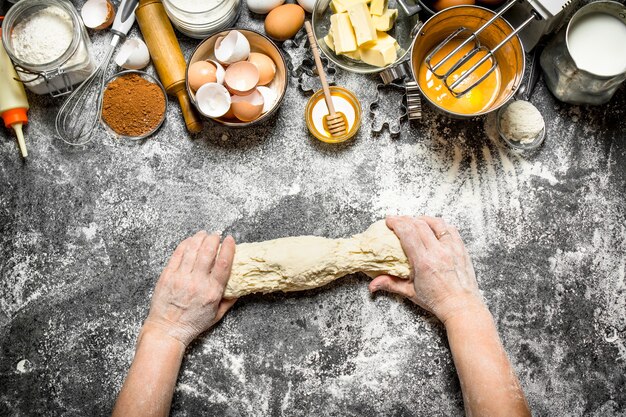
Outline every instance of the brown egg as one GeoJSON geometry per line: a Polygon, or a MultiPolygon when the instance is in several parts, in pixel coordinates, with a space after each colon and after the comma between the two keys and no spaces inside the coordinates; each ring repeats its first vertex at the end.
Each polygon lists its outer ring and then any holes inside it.
{"type": "Polygon", "coordinates": [[[251,52],[249,56],[248,61],[254,64],[258,68],[259,72],[259,85],[266,85],[270,83],[274,78],[276,71],[276,66],[274,62],[271,58],[264,54],[255,52],[251,52]]]}
{"type": "Polygon", "coordinates": [[[239,95],[246,95],[251,93],[257,85],[259,81],[259,71],[256,65],[247,61],[242,61],[229,65],[225,72],[224,81],[225,86],[232,94],[239,95]]]}
{"type": "Polygon", "coordinates": [[[197,61],[190,65],[188,71],[188,81],[191,88],[196,92],[203,84],[209,83],[216,82],[217,78],[216,74],[217,68],[212,63],[205,61],[197,61]]]}
{"type": "Polygon", "coordinates": [[[267,16],[265,20],[265,30],[267,35],[275,40],[282,41],[292,38],[300,29],[304,23],[305,14],[303,8],[298,5],[292,4],[285,4],[272,10],[267,16]]]}
{"type": "Polygon", "coordinates": [[[474,0],[435,0],[432,4],[434,10],[439,11],[452,7],[462,5],[475,5],[476,1],[474,0]]]}
{"type": "Polygon", "coordinates": [[[264,103],[263,95],[256,89],[250,94],[245,96],[232,96],[231,109],[236,118],[245,122],[249,122],[258,118],[262,114],[264,103]]]}

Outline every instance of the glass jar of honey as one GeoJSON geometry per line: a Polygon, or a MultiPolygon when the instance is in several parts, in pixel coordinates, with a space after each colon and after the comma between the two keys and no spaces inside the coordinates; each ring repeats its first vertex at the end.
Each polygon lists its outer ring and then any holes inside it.
{"type": "Polygon", "coordinates": [[[322,142],[329,143],[340,143],[348,140],[356,134],[361,124],[361,105],[357,97],[350,91],[344,88],[335,86],[329,86],[334,107],[338,113],[342,113],[345,117],[347,130],[345,134],[340,136],[332,136],[328,129],[324,118],[330,113],[326,104],[323,90],[319,90],[311,97],[307,103],[305,111],[305,118],[307,126],[312,135],[322,142]]]}

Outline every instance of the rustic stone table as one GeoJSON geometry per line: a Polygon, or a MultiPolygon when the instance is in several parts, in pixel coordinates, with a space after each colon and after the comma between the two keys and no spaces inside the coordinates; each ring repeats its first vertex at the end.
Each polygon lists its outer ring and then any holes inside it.
{"type": "MultiPolygon", "coordinates": [[[[202,135],[192,139],[185,132],[177,103],[170,105],[164,127],[142,145],[121,143],[100,129],[89,146],[69,148],[54,135],[54,118],[61,101],[30,95],[29,159],[21,162],[15,142],[1,129],[0,149],[0,415],[108,415],[133,356],[135,338],[147,311],[155,281],[177,243],[199,229],[223,230],[242,242],[305,234],[339,237],[356,233],[388,213],[441,215],[459,227],[475,262],[480,285],[536,416],[576,415],[614,416],[626,414],[626,92],[623,87],[607,106],[579,107],[558,103],[540,81],[532,100],[545,116],[549,131],[545,145],[533,155],[511,154],[495,136],[491,118],[455,122],[426,109],[422,123],[403,123],[400,137],[370,134],[370,126],[399,116],[397,102],[372,117],[367,110],[375,98],[377,78],[336,71],[335,82],[356,92],[366,110],[364,123],[355,141],[343,146],[324,146],[308,135],[302,114],[308,96],[293,77],[280,112],[268,123],[255,129],[228,131],[208,123],[202,135]]],[[[315,291],[242,298],[222,322],[188,349],[171,409],[174,416],[359,416],[462,415],[461,392],[441,324],[431,316],[398,297],[368,295],[366,276],[352,275],[315,291]]],[[[96,53],[101,58],[109,33],[91,33],[96,53]]],[[[261,30],[262,21],[243,12],[238,25],[261,30]]],[[[297,65],[304,51],[293,44],[286,52],[297,65]]],[[[198,42],[181,37],[187,57],[198,42]]]]}

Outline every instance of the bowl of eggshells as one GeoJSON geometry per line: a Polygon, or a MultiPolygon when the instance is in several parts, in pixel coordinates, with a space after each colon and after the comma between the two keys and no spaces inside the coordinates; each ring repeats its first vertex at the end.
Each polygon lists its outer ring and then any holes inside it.
{"type": "Polygon", "coordinates": [[[282,102],[288,83],[288,75],[286,61],[280,50],[269,38],[255,31],[242,29],[228,29],[215,34],[201,42],[190,57],[186,71],[186,88],[193,104],[204,117],[219,124],[236,128],[247,127],[261,123],[269,119],[277,110],[282,102]]]}

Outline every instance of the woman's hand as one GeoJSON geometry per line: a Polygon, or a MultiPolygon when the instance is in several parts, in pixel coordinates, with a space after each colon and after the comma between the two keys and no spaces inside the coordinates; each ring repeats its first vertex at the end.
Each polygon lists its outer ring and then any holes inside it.
{"type": "Polygon", "coordinates": [[[143,328],[160,330],[187,346],[199,335],[218,322],[237,299],[223,299],[223,294],[230,275],[235,251],[235,242],[231,236],[226,237],[220,246],[220,236],[216,234],[208,235],[204,230],[179,244],[156,285],[148,317],[143,328]]]}
{"type": "Polygon", "coordinates": [[[472,263],[456,228],[446,223],[443,219],[424,216],[416,218],[391,216],[387,218],[386,224],[398,237],[411,266],[411,275],[408,280],[386,275],[377,276],[369,285],[370,292],[384,290],[405,296],[420,306],[436,315],[444,324],[453,316],[477,308],[484,311],[485,307],[479,292],[472,263]]]}

